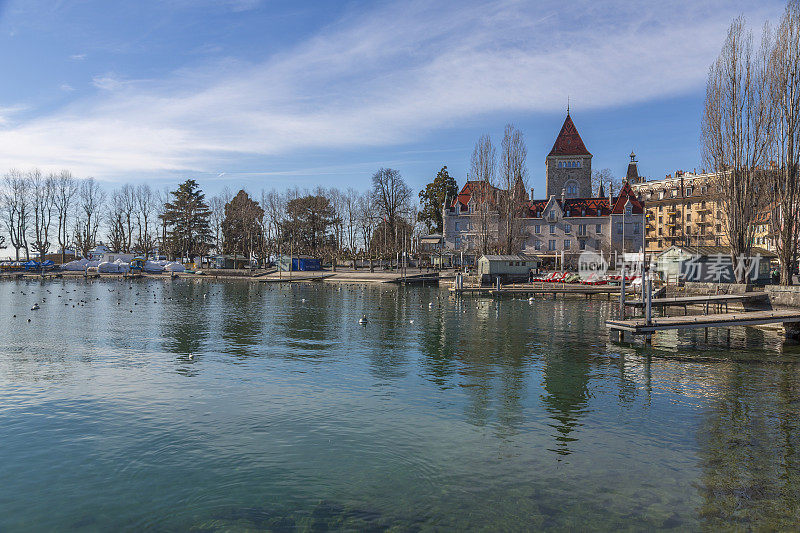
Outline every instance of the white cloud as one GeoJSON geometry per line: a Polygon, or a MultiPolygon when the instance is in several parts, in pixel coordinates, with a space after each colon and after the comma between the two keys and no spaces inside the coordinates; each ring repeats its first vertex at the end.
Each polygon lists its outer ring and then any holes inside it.
{"type": "Polygon", "coordinates": [[[124,86],[125,82],[118,77],[112,74],[105,74],[107,75],[95,76],[92,80],[92,84],[99,89],[103,90],[112,91],[120,88],[124,86]]]}
{"type": "Polygon", "coordinates": [[[4,107],[0,106],[0,128],[8,127],[13,123],[13,118],[26,110],[26,106],[14,106],[4,107]]]}
{"type": "Polygon", "coordinates": [[[64,92],[70,92],[74,91],[74,89],[71,85],[67,84],[62,84],[61,86],[60,84],[60,89],[64,92]]]}
{"type": "Polygon", "coordinates": [[[79,54],[73,54],[69,56],[70,59],[74,61],[81,61],[86,60],[87,56],[84,52],[79,54]]]}
{"type": "MultiPolygon", "coordinates": [[[[20,166],[69,167],[80,173],[105,176],[185,170],[208,171],[241,154],[271,155],[304,149],[373,146],[408,142],[442,128],[491,113],[563,110],[568,93],[575,109],[587,109],[622,105],[697,91],[702,87],[707,67],[720,48],[728,23],[744,7],[721,2],[703,6],[692,3],[648,7],[634,2],[600,6],[591,2],[568,5],[562,2],[532,4],[510,0],[479,4],[430,7],[426,2],[399,2],[365,13],[349,13],[300,46],[253,65],[231,59],[199,69],[183,70],[164,80],[124,80],[112,73],[92,79],[100,93],[55,112],[0,131],[0,167],[20,166]]],[[[750,13],[755,27],[781,7],[750,13]]]]}

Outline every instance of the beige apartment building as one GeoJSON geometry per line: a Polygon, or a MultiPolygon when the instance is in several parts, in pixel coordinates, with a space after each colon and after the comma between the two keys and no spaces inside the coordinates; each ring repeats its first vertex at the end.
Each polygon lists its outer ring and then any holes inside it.
{"type": "Polygon", "coordinates": [[[713,190],[716,173],[696,174],[677,170],[674,176],[670,175],[661,180],[645,181],[631,185],[637,196],[645,205],[645,232],[647,252],[658,253],[674,245],[693,246],[727,246],[728,242],[723,219],[723,214],[714,198],[713,190]]]}

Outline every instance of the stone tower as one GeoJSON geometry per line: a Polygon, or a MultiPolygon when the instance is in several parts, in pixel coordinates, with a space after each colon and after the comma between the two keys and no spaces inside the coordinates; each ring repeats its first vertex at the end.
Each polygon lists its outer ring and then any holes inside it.
{"type": "Polygon", "coordinates": [[[626,181],[632,184],[636,184],[644,181],[639,175],[638,170],[638,166],[635,153],[632,151],[630,155],[630,160],[626,174],[626,181]]]}
{"type": "Polygon", "coordinates": [[[591,162],[592,156],[586,148],[568,112],[566,118],[551,151],[546,158],[546,188],[548,198],[553,195],[560,198],[563,189],[567,198],[588,198],[592,196],[591,181],[591,162]]]}

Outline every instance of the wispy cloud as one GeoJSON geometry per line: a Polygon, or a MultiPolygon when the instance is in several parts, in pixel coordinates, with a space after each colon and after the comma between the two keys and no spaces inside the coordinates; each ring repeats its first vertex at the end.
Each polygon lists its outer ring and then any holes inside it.
{"type": "Polygon", "coordinates": [[[82,53],[78,54],[73,54],[69,56],[70,59],[74,61],[82,61],[86,59],[88,54],[82,53]]]}
{"type": "Polygon", "coordinates": [[[92,83],[95,87],[102,90],[111,91],[122,88],[124,86],[125,82],[117,76],[112,74],[106,74],[93,77],[92,83]]]}
{"type": "Polygon", "coordinates": [[[280,154],[304,149],[376,146],[410,142],[437,130],[488,114],[546,112],[563,109],[568,93],[575,107],[585,109],[617,106],[696,91],[701,87],[709,64],[718,51],[731,18],[746,8],[756,25],[779,9],[718,2],[699,6],[692,2],[653,6],[624,2],[611,4],[547,2],[533,4],[511,0],[446,6],[419,1],[391,3],[363,14],[350,12],[299,46],[254,64],[230,58],[202,68],[184,69],[163,80],[125,80],[111,73],[92,79],[99,92],[58,111],[0,130],[0,166],[70,166],[78,172],[105,176],[185,170],[211,171],[240,156],[280,154]]]}
{"type": "Polygon", "coordinates": [[[0,106],[0,127],[6,127],[11,125],[14,117],[18,115],[26,110],[26,106],[16,106],[4,107],[0,106]]]}

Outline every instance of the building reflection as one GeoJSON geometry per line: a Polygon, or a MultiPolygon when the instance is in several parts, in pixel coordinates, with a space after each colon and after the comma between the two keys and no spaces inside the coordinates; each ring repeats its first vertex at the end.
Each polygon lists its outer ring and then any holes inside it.
{"type": "Polygon", "coordinates": [[[798,495],[800,491],[800,372],[800,364],[784,364],[758,368],[749,364],[734,364],[724,383],[724,387],[705,415],[698,431],[700,465],[702,472],[697,487],[703,501],[697,511],[707,530],[779,531],[796,529],[800,516],[798,512],[798,495]]]}

